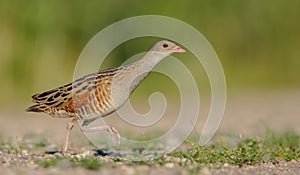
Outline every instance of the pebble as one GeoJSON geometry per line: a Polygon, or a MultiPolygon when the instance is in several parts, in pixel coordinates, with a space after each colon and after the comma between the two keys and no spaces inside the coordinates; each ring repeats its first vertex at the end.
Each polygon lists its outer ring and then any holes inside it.
{"type": "Polygon", "coordinates": [[[59,158],[63,158],[64,157],[60,152],[56,152],[55,154],[54,152],[54,156],[59,158]]]}
{"type": "Polygon", "coordinates": [[[169,162],[165,164],[165,167],[168,168],[174,168],[175,166],[175,164],[171,162],[169,162]]]}

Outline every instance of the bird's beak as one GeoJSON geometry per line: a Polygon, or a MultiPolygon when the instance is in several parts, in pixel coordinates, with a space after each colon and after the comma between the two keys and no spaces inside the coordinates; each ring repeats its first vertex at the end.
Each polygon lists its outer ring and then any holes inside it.
{"type": "Polygon", "coordinates": [[[173,53],[180,53],[187,52],[185,50],[178,46],[173,47],[171,50],[173,53]]]}

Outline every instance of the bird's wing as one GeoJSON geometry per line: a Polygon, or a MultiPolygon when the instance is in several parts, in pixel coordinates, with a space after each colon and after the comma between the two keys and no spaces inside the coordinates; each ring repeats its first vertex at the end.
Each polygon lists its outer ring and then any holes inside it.
{"type": "Polygon", "coordinates": [[[91,91],[96,89],[96,88],[101,91],[102,90],[96,87],[100,85],[108,79],[116,74],[117,69],[108,69],[99,72],[86,75],[78,79],[73,82],[57,88],[47,91],[33,95],[32,98],[33,102],[38,103],[35,105],[41,105],[54,108],[61,108],[67,105],[73,105],[74,97],[78,98],[78,99],[85,96],[91,91]]]}

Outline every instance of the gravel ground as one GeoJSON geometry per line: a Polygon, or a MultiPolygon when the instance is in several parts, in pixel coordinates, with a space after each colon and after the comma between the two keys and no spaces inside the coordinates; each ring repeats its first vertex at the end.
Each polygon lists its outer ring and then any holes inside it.
{"type": "MultiPolygon", "coordinates": [[[[0,152],[0,174],[10,175],[11,174],[20,174],[24,175],[29,174],[70,174],[68,173],[77,174],[126,174],[130,175],[141,174],[198,174],[209,175],[214,174],[214,175],[237,174],[279,174],[300,174],[300,161],[293,160],[288,162],[284,161],[269,163],[263,163],[252,166],[248,165],[238,166],[227,164],[218,164],[204,165],[193,163],[187,163],[187,166],[178,166],[178,162],[183,162],[187,160],[165,156],[164,159],[168,162],[163,165],[158,164],[154,164],[150,166],[146,165],[129,165],[125,162],[116,162],[112,160],[112,157],[108,156],[97,156],[97,159],[104,163],[104,166],[97,170],[91,170],[77,166],[76,166],[66,159],[61,160],[57,165],[46,168],[41,167],[37,162],[47,160],[56,156],[63,156],[59,153],[51,154],[31,154],[25,150],[22,150],[21,153],[15,154],[9,154],[0,152]]],[[[82,158],[91,156],[95,153],[92,151],[85,151],[81,154],[73,155],[70,157],[77,157],[82,158]]]]}
{"type": "Polygon", "coordinates": [[[170,162],[163,165],[155,164],[151,166],[145,165],[128,165],[124,163],[120,162],[113,162],[109,156],[101,157],[97,158],[102,161],[109,164],[109,166],[105,166],[97,170],[90,170],[76,166],[72,164],[67,160],[62,160],[55,166],[47,168],[41,168],[38,164],[34,163],[39,160],[44,160],[50,157],[52,157],[55,155],[46,155],[42,156],[36,155],[27,155],[4,154],[0,154],[1,156],[0,174],[10,175],[11,174],[20,174],[24,175],[29,174],[89,174],[124,174],[128,175],[143,174],[195,174],[211,175],[212,174],[216,175],[235,174],[261,174],[265,175],[270,174],[274,175],[276,174],[280,175],[287,174],[300,174],[300,162],[295,160],[288,162],[282,161],[275,163],[264,163],[253,166],[247,165],[241,166],[241,167],[228,164],[201,165],[191,164],[186,167],[179,166],[175,163],[170,162]]]}
{"type": "MultiPolygon", "coordinates": [[[[4,140],[13,140],[12,144],[25,140],[26,143],[36,144],[41,138],[46,138],[47,145],[36,150],[34,146],[27,145],[28,149],[20,150],[10,153],[4,150],[0,150],[0,175],[20,174],[24,175],[29,174],[126,174],[194,174],[250,174],[300,174],[300,160],[293,160],[289,162],[281,161],[273,163],[262,163],[254,166],[246,165],[240,167],[227,164],[201,165],[193,164],[186,167],[179,166],[176,163],[170,162],[163,165],[155,164],[150,166],[146,165],[141,165],[129,164],[122,162],[114,162],[110,156],[98,156],[97,158],[106,164],[98,170],[90,170],[74,165],[67,160],[60,161],[56,166],[45,168],[41,167],[37,162],[49,159],[55,155],[42,153],[46,150],[57,148],[56,144],[61,146],[67,120],[60,119],[56,119],[42,115],[27,114],[19,110],[2,110],[0,113],[0,137],[4,140]],[[33,140],[26,140],[29,134],[33,140]]],[[[270,128],[277,131],[293,130],[300,135],[299,119],[300,111],[300,93],[295,91],[280,91],[282,92],[259,93],[246,93],[228,96],[228,100],[226,112],[218,131],[220,134],[228,133],[245,137],[262,136],[266,128],[270,128]]],[[[73,147],[84,155],[92,154],[93,147],[89,146],[89,142],[76,126],[71,137],[73,147]]],[[[209,104],[204,104],[203,114],[207,113],[209,104]]],[[[198,126],[203,126],[204,120],[200,118],[198,126]]],[[[116,122],[112,116],[109,120],[110,123],[116,122]]],[[[201,132],[200,128],[197,132],[201,132]]]]}

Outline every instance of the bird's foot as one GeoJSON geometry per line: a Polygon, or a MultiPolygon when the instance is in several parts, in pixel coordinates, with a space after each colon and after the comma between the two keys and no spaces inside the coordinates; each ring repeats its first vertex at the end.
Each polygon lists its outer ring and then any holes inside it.
{"type": "Polygon", "coordinates": [[[61,151],[61,154],[66,157],[68,157],[72,155],[70,152],[66,151],[61,151]]]}
{"type": "Polygon", "coordinates": [[[62,154],[62,155],[67,157],[78,154],[75,149],[69,149],[67,150],[63,150],[59,152],[62,154]]]}

